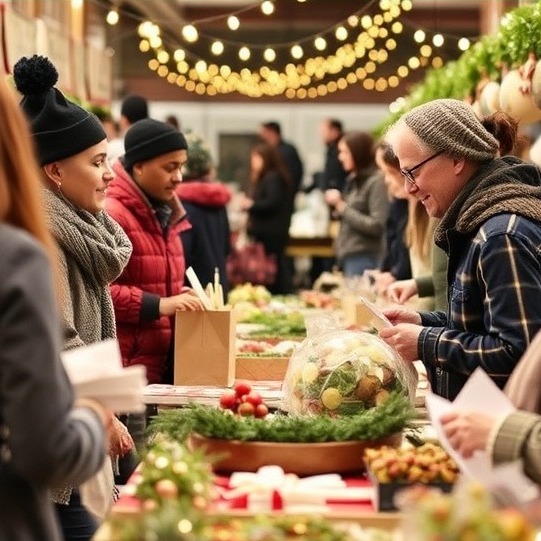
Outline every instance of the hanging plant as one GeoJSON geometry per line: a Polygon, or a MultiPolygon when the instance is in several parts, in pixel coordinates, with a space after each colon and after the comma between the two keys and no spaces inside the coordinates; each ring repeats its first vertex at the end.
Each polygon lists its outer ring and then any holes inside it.
{"type": "MultiPolygon", "coordinates": [[[[481,78],[486,75],[491,81],[499,82],[502,76],[502,70],[517,68],[527,62],[530,54],[541,59],[541,0],[534,4],[517,8],[506,14],[497,33],[482,38],[454,62],[450,62],[441,68],[429,70],[424,80],[413,87],[409,95],[405,97],[406,106],[400,112],[391,114],[374,130],[375,136],[382,136],[387,128],[391,125],[405,112],[418,105],[440,98],[464,99],[467,95],[475,96],[475,90],[481,78]]],[[[541,104],[541,68],[536,67],[532,79],[532,93],[541,104]]],[[[528,121],[536,118],[537,114],[527,115],[528,121]]]]}

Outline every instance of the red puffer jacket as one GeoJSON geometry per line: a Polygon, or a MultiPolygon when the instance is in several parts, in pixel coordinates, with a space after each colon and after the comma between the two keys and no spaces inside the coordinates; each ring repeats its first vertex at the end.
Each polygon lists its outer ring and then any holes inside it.
{"type": "Polygon", "coordinates": [[[165,370],[168,353],[173,339],[174,317],[158,317],[157,304],[160,298],[180,294],[184,284],[185,260],[179,233],[191,227],[186,218],[186,213],[176,196],[171,203],[173,211],[166,234],[162,230],[149,201],[124,169],[119,160],[114,165],[115,178],[107,191],[107,211],[122,227],[133,244],[132,256],[120,277],[110,286],[115,310],[118,337],[124,366],[139,364],[146,366],[148,383],[160,383],[165,370]],[[156,319],[147,319],[149,306],[156,319]]]}

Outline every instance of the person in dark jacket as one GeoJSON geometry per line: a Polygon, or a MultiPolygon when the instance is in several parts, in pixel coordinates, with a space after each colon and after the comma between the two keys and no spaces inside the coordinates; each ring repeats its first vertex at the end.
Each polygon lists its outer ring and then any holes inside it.
{"type": "Polygon", "coordinates": [[[60,272],[57,266],[57,248],[46,223],[41,196],[40,175],[27,123],[16,102],[15,94],[3,79],[0,84],[0,116],[3,122],[0,137],[0,152],[2,156],[0,175],[0,318],[0,541],[61,541],[63,537],[51,497],[51,488],[63,485],[78,486],[96,473],[104,462],[107,444],[103,427],[109,425],[113,416],[93,400],[74,400],[74,394],[61,361],[62,336],[56,287],[60,272]]]}
{"type": "Polygon", "coordinates": [[[248,212],[248,234],[257,241],[263,244],[267,253],[276,255],[277,264],[277,276],[274,284],[268,287],[273,294],[285,294],[290,292],[291,274],[285,259],[285,250],[289,237],[289,229],[293,209],[292,184],[287,170],[276,149],[270,145],[263,143],[253,147],[251,153],[251,184],[248,196],[241,201],[241,208],[248,212]]]}
{"type": "Polygon", "coordinates": [[[343,124],[340,120],[333,118],[327,118],[322,121],[320,125],[320,136],[325,145],[326,149],[324,167],[320,177],[318,187],[324,191],[328,189],[336,189],[339,191],[343,191],[346,185],[346,181],[349,172],[344,166],[342,160],[339,159],[339,150],[338,145],[344,134],[343,124]]]}
{"type": "Polygon", "coordinates": [[[259,136],[262,141],[269,144],[277,149],[289,173],[295,192],[300,190],[302,186],[304,171],[304,165],[295,146],[282,138],[281,125],[275,121],[269,121],[262,124],[259,130],[259,136]]]}
{"type": "Polygon", "coordinates": [[[421,360],[425,366],[434,392],[453,400],[476,367],[482,367],[500,387],[504,386],[520,358],[541,326],[541,170],[514,157],[498,158],[503,140],[516,138],[516,122],[502,112],[493,124],[498,139],[481,123],[470,106],[460,100],[440,99],[410,110],[391,128],[386,137],[400,161],[408,192],[422,202],[430,216],[441,219],[434,236],[435,241],[448,255],[448,312],[419,313],[404,309],[390,309],[385,312],[395,326],[380,331],[380,336],[407,361],[421,360]]]}
{"type": "Polygon", "coordinates": [[[183,231],[181,235],[186,265],[193,267],[203,286],[214,281],[215,269],[218,269],[220,281],[225,297],[229,289],[226,270],[226,261],[231,249],[231,235],[226,206],[231,198],[231,191],[227,186],[213,178],[213,163],[209,149],[204,140],[191,132],[186,134],[188,145],[188,159],[183,168],[183,182],[178,185],[177,193],[187,213],[188,219],[192,227],[183,231]]]}

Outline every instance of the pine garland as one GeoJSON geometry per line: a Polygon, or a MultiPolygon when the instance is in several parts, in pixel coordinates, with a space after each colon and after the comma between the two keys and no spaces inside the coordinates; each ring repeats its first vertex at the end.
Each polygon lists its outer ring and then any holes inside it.
{"type": "Polygon", "coordinates": [[[377,440],[402,431],[416,415],[409,399],[399,392],[393,392],[382,405],[348,416],[331,416],[301,417],[278,414],[262,419],[232,415],[220,409],[207,406],[192,404],[185,408],[161,411],[150,425],[149,432],[151,437],[161,433],[176,441],[185,441],[190,433],[197,433],[208,438],[248,441],[303,443],[377,440]]]}

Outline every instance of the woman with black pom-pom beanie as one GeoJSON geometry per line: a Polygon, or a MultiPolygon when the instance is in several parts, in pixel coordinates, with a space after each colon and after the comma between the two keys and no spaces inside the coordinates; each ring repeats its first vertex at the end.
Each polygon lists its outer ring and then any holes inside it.
{"type": "MultiPolygon", "coordinates": [[[[130,257],[132,249],[131,243],[119,225],[104,211],[106,190],[113,177],[107,158],[107,139],[100,122],[94,115],[70,101],[55,87],[59,75],[53,64],[45,57],[35,55],[30,58],[23,57],[14,65],[14,78],[17,90],[23,94],[21,106],[29,121],[42,174],[45,209],[49,227],[59,247],[59,280],[61,288],[61,313],[65,350],[83,346],[116,336],[113,306],[108,286],[122,271],[130,257]]],[[[78,487],[64,486],[56,489],[53,495],[65,540],[72,541],[90,540],[97,528],[96,515],[104,512],[103,508],[83,505],[78,487]]],[[[133,443],[123,425],[114,417],[111,452],[119,456],[129,451],[133,443]]],[[[103,472],[111,482],[111,502],[113,494],[111,464],[103,472]]]]}

